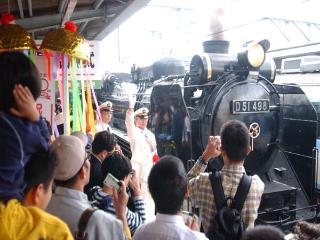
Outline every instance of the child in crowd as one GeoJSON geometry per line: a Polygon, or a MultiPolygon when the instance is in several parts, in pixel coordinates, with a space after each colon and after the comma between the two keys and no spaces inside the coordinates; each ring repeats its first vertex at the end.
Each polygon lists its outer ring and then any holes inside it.
{"type": "MultiPolygon", "coordinates": [[[[44,211],[48,205],[52,195],[52,188],[55,170],[57,166],[57,159],[49,156],[49,151],[42,151],[32,155],[25,168],[25,176],[24,178],[26,183],[25,194],[23,204],[28,207],[29,217],[28,221],[37,223],[37,226],[33,232],[34,236],[40,236],[37,234],[44,234],[50,237],[50,239],[72,239],[72,235],[69,230],[67,225],[60,219],[44,211]]],[[[23,229],[17,221],[17,229],[23,229]]],[[[23,221],[21,224],[25,224],[23,221]]]]}
{"type": "Polygon", "coordinates": [[[47,127],[36,108],[35,100],[39,97],[41,89],[41,81],[39,73],[33,62],[21,52],[1,52],[0,55],[0,150],[1,154],[0,159],[0,201],[7,201],[14,198],[22,201],[22,195],[24,184],[24,167],[32,154],[39,151],[48,149],[49,135],[47,127]]]}
{"type": "MultiPolygon", "coordinates": [[[[35,207],[28,207],[22,206],[23,191],[25,186],[24,177],[24,169],[26,164],[34,153],[48,150],[49,134],[46,124],[42,119],[36,108],[35,100],[39,97],[41,89],[41,81],[39,73],[34,64],[22,52],[1,52],[0,56],[0,165],[0,239],[72,239],[72,235],[67,227],[64,223],[41,210],[35,207]]],[[[42,191],[40,187],[35,191],[37,195],[44,193],[50,194],[51,190],[42,191]]],[[[32,203],[43,202],[40,198],[32,203]]]]}
{"type": "Polygon", "coordinates": [[[49,158],[49,154],[47,151],[43,151],[33,154],[28,162],[25,167],[25,173],[24,180],[25,178],[26,187],[24,193],[24,197],[23,204],[26,206],[35,206],[39,208],[45,210],[51,198],[52,194],[52,189],[54,174],[57,164],[56,158],[49,158]]]}
{"type": "MultiPolygon", "coordinates": [[[[145,222],[145,203],[142,197],[140,184],[138,177],[133,170],[129,159],[123,155],[118,153],[115,153],[105,159],[102,163],[101,170],[103,179],[105,179],[108,174],[109,173],[119,180],[123,180],[126,186],[130,186],[132,190],[133,198],[134,212],[127,208],[125,214],[132,235],[138,227],[145,222]]],[[[94,205],[103,210],[110,213],[117,215],[112,202],[113,195],[112,188],[104,183],[102,188],[98,186],[94,188],[92,197],[94,202],[94,205]]]]}

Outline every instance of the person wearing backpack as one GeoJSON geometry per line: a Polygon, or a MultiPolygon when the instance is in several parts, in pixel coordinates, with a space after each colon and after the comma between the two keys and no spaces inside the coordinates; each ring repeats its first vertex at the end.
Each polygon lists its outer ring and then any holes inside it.
{"type": "Polygon", "coordinates": [[[206,147],[203,153],[196,162],[192,169],[187,173],[189,195],[194,202],[196,207],[198,207],[202,213],[202,222],[205,233],[211,239],[240,239],[242,231],[249,227],[253,227],[258,214],[258,210],[264,189],[264,184],[257,175],[250,177],[247,176],[243,165],[246,157],[251,152],[250,143],[250,136],[247,128],[244,123],[237,120],[232,120],[225,123],[221,129],[220,136],[210,136],[206,147]],[[246,183],[242,184],[241,188],[238,195],[242,195],[243,201],[238,218],[231,216],[232,220],[236,219],[236,224],[230,223],[225,217],[231,212],[238,214],[228,200],[227,206],[227,214],[221,213],[221,211],[217,211],[216,200],[225,200],[222,198],[216,199],[214,193],[222,184],[222,191],[227,199],[234,200],[239,185],[243,176],[246,183]],[[224,166],[220,172],[212,173],[205,173],[206,168],[209,160],[218,157],[220,154],[223,158],[224,166]],[[222,230],[229,227],[223,226],[223,224],[235,227],[235,233],[232,237],[222,230]],[[215,185],[215,179],[218,180],[215,185]],[[219,186],[219,179],[221,182],[219,186]]]}

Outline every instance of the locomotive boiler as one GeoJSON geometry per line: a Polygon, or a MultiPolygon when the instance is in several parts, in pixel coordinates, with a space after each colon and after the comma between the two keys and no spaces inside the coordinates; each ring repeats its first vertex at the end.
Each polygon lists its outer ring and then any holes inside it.
{"type": "MultiPolygon", "coordinates": [[[[180,157],[188,170],[191,159],[198,158],[207,144],[208,135],[218,135],[221,127],[227,120],[236,119],[245,123],[250,133],[252,151],[245,161],[245,168],[249,175],[258,174],[265,184],[265,189],[259,210],[257,223],[278,225],[284,228],[288,227],[298,219],[308,220],[317,218],[318,212],[314,194],[315,178],[315,159],[313,150],[317,136],[318,117],[314,108],[303,91],[298,86],[273,84],[276,72],[273,60],[265,57],[270,43],[266,40],[247,43],[242,50],[234,54],[228,52],[229,43],[225,41],[210,41],[204,42],[204,53],[192,57],[188,74],[183,74],[181,63],[177,65],[181,72],[166,72],[167,76],[162,75],[155,81],[133,81],[132,84],[138,84],[136,109],[142,105],[150,108],[150,129],[155,133],[159,155],[172,154],[180,157]]],[[[208,172],[222,169],[222,160],[218,158],[210,161],[208,167],[208,172]]],[[[128,143],[124,131],[115,131],[121,145],[129,151],[128,143]]],[[[124,96],[118,110],[123,114],[128,105],[124,96]]]]}
{"type": "MultiPolygon", "coordinates": [[[[223,41],[204,42],[205,53],[201,55],[195,55],[191,60],[189,73],[185,78],[183,83],[164,83],[154,87],[151,96],[151,116],[160,154],[165,153],[175,153],[182,159],[186,160],[191,158],[196,159],[202,152],[207,143],[208,135],[218,135],[222,124],[234,118],[247,124],[251,137],[251,145],[252,151],[245,161],[245,168],[249,175],[258,174],[265,184],[265,189],[259,210],[258,223],[288,226],[298,218],[313,218],[316,214],[316,208],[307,208],[313,202],[314,176],[314,158],[312,152],[317,134],[317,115],[312,105],[302,90],[298,86],[276,85],[272,83],[275,77],[275,66],[273,60],[265,57],[265,53],[270,46],[267,40],[258,42],[251,42],[240,52],[236,54],[227,53],[228,43],[223,41]]],[[[214,171],[222,168],[222,160],[214,159],[209,164],[208,171],[214,171]]]]}

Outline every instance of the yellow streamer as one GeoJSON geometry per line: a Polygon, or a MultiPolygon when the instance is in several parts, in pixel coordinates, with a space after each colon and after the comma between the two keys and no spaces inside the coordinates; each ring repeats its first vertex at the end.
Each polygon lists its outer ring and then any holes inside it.
{"type": "Polygon", "coordinates": [[[91,94],[90,83],[88,79],[87,82],[87,107],[89,115],[89,122],[91,130],[92,135],[94,136],[96,132],[94,117],[93,107],[91,94]]]}

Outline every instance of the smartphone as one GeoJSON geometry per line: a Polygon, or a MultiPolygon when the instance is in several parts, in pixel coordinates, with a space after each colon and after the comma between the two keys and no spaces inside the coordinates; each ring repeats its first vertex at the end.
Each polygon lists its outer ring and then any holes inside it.
{"type": "Polygon", "coordinates": [[[118,191],[120,188],[120,183],[118,179],[114,177],[111,173],[108,173],[105,179],[104,178],[104,183],[103,181],[104,185],[105,185],[111,188],[115,188],[118,191]]]}
{"type": "Polygon", "coordinates": [[[221,150],[221,140],[220,136],[216,135],[218,136],[214,136],[214,139],[215,137],[218,141],[218,145],[216,149],[219,151],[221,150]]]}
{"type": "Polygon", "coordinates": [[[191,212],[185,211],[181,211],[183,219],[186,225],[187,223],[189,218],[192,218],[193,220],[194,214],[191,212]]]}

